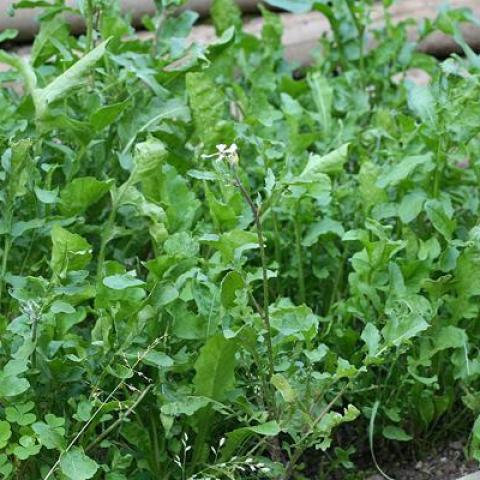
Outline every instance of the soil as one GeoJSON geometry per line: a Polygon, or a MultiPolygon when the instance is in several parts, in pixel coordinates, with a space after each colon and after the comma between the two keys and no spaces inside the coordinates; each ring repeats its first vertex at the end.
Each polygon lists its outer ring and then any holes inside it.
{"type": "MultiPolygon", "coordinates": [[[[403,461],[397,461],[393,458],[386,460],[379,459],[380,466],[386,474],[395,480],[456,480],[467,474],[479,471],[479,467],[478,462],[465,460],[464,443],[457,440],[439,448],[421,460],[414,463],[403,461]]],[[[378,473],[367,475],[366,473],[365,480],[384,480],[384,477],[378,473]]]]}

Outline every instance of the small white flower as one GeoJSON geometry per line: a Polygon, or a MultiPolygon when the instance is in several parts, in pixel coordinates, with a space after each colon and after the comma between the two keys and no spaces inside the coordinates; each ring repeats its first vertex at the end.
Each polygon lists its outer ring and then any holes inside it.
{"type": "Polygon", "coordinates": [[[232,167],[238,165],[239,161],[238,152],[238,146],[234,143],[229,146],[224,144],[220,144],[216,145],[217,152],[213,154],[209,155],[202,155],[203,158],[216,158],[217,161],[225,161],[229,163],[232,167]]]}

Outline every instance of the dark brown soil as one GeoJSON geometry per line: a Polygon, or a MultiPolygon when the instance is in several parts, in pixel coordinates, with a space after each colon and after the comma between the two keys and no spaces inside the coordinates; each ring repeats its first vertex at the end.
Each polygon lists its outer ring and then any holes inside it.
{"type": "MultiPolygon", "coordinates": [[[[472,473],[480,470],[478,463],[473,461],[466,461],[463,442],[455,441],[436,450],[426,457],[413,464],[405,461],[397,461],[393,458],[386,460],[379,459],[380,466],[384,472],[394,480],[456,480],[469,473],[472,473]]],[[[384,480],[384,477],[378,473],[365,474],[365,480],[384,480]]]]}

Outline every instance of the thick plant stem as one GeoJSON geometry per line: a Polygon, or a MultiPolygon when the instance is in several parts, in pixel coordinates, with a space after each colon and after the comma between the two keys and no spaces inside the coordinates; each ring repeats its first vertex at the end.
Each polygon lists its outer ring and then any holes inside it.
{"type": "Polygon", "coordinates": [[[300,223],[298,219],[298,215],[295,215],[294,224],[295,240],[295,244],[297,260],[297,269],[299,293],[299,303],[304,304],[306,303],[306,299],[305,280],[303,264],[303,257],[301,241],[301,227],[300,223]]]}

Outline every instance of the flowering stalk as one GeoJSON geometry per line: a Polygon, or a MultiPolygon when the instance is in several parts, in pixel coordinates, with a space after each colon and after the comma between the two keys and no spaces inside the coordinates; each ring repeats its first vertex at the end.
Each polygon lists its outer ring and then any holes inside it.
{"type": "Polygon", "coordinates": [[[269,309],[270,300],[269,297],[269,285],[266,254],[262,220],[262,213],[261,206],[256,205],[247,189],[241,180],[238,171],[239,158],[237,145],[233,144],[228,146],[221,144],[217,146],[217,153],[204,157],[215,157],[220,161],[225,161],[230,167],[233,177],[235,185],[239,190],[252,212],[254,219],[260,252],[262,273],[263,289],[263,308],[259,308],[257,301],[252,297],[256,308],[262,319],[264,325],[268,359],[268,375],[264,386],[265,390],[265,394],[270,405],[270,413],[275,418],[277,414],[275,402],[275,398],[270,386],[270,381],[274,373],[274,359],[271,334],[271,329],[269,309]]]}

